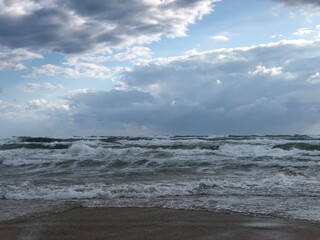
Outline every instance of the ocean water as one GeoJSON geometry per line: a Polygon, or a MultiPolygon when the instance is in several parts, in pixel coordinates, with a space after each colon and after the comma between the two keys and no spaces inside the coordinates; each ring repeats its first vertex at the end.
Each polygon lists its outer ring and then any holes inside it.
{"type": "Polygon", "coordinates": [[[6,221],[29,216],[61,211],[78,206],[89,207],[157,207],[179,209],[237,212],[248,214],[265,215],[275,217],[320,222],[320,136],[307,136],[296,135],[292,136],[167,136],[145,137],[83,137],[61,138],[19,137],[0,139],[0,221],[6,221]]]}

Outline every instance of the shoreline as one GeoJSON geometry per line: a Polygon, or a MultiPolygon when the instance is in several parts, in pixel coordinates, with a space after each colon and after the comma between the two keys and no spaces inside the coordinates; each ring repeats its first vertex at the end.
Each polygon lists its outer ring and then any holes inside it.
{"type": "MultiPolygon", "coordinates": [[[[299,218],[295,218],[291,216],[285,216],[273,214],[269,214],[246,212],[242,212],[220,209],[214,209],[210,210],[205,208],[174,208],[158,206],[95,206],[86,206],[81,203],[72,201],[67,201],[62,204],[58,204],[50,209],[36,211],[25,214],[15,217],[7,219],[0,219],[0,226],[2,225],[13,224],[25,221],[27,221],[48,216],[53,215],[59,214],[80,208],[89,209],[126,209],[152,209],[182,211],[186,211],[207,212],[212,214],[223,215],[232,215],[266,219],[276,220],[280,221],[296,223],[318,224],[320,227],[320,220],[305,219],[299,218]]],[[[37,204],[43,204],[43,201],[37,201],[37,204]]],[[[33,202],[35,200],[26,200],[33,202]]],[[[5,209],[0,209],[0,211],[5,209]]],[[[0,204],[1,206],[1,199],[0,204]]]]}
{"type": "Polygon", "coordinates": [[[227,239],[248,240],[252,239],[267,240],[271,239],[292,240],[318,240],[320,235],[320,224],[303,221],[287,221],[270,217],[246,215],[237,213],[220,213],[204,211],[184,210],[179,210],[160,208],[90,208],[77,207],[56,213],[48,213],[42,216],[38,216],[14,220],[10,222],[4,222],[0,223],[0,234],[2,240],[21,239],[114,239],[157,239],[161,240],[168,239],[217,239],[222,240],[227,239]]]}

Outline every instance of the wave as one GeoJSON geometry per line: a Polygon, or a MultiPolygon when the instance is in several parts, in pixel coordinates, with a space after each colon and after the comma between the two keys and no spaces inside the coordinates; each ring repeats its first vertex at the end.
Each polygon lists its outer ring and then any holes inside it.
{"type": "MultiPolygon", "coordinates": [[[[137,148],[148,150],[199,150],[217,151],[222,149],[226,149],[225,145],[230,145],[227,150],[227,154],[232,154],[232,148],[235,155],[241,151],[240,155],[250,153],[250,151],[270,151],[273,149],[279,149],[287,151],[295,149],[309,151],[316,151],[320,149],[317,138],[305,135],[273,135],[259,136],[255,135],[245,136],[231,135],[229,136],[183,136],[161,137],[127,137],[121,136],[99,137],[84,137],[62,138],[36,137],[18,137],[7,142],[3,141],[0,144],[0,150],[28,149],[65,149],[72,148],[74,144],[85,143],[92,148],[116,149],[137,148]],[[243,148],[249,148],[246,150],[243,148]]],[[[218,152],[223,154],[223,150],[218,152]]]]}
{"type": "Polygon", "coordinates": [[[17,138],[20,142],[31,143],[46,143],[63,142],[73,142],[78,141],[84,139],[82,138],[58,138],[40,137],[19,137],[17,138]]]}
{"type": "Polygon", "coordinates": [[[305,135],[301,135],[297,134],[295,135],[265,135],[264,137],[271,139],[275,139],[292,140],[319,140],[319,138],[314,136],[305,135]]]}
{"type": "Polygon", "coordinates": [[[2,199],[13,200],[34,200],[38,199],[51,200],[91,199],[120,199],[124,198],[131,199],[142,199],[140,198],[150,199],[160,197],[193,196],[210,196],[214,197],[223,196],[254,197],[252,196],[285,197],[320,197],[319,187],[313,179],[308,179],[302,176],[291,176],[280,173],[272,177],[267,177],[259,179],[247,179],[243,180],[239,179],[204,179],[189,181],[181,181],[171,182],[165,181],[161,182],[129,183],[110,183],[106,182],[81,184],[57,184],[35,185],[30,182],[24,182],[19,185],[14,185],[6,184],[5,190],[2,194],[2,199]]]}
{"type": "Polygon", "coordinates": [[[310,219],[320,219],[320,193],[319,174],[320,138],[306,135],[256,136],[257,135],[245,136],[229,135],[231,136],[166,136],[146,137],[100,136],[60,138],[40,137],[14,137],[0,140],[0,199],[6,199],[10,202],[21,202],[12,200],[34,200],[34,202],[55,202],[64,201],[76,203],[101,203],[101,206],[156,206],[176,208],[183,208],[225,209],[233,211],[244,211],[252,213],[276,213],[310,219]]]}
{"type": "Polygon", "coordinates": [[[0,150],[4,151],[8,150],[23,149],[57,149],[55,150],[63,149],[67,149],[69,148],[71,144],[50,144],[52,145],[37,143],[30,143],[24,144],[14,143],[10,143],[8,144],[4,144],[0,145],[0,150]]]}
{"type": "MultiPolygon", "coordinates": [[[[12,150],[23,149],[36,149],[61,150],[66,149],[72,151],[76,151],[77,148],[79,152],[86,151],[90,149],[93,154],[95,151],[103,149],[107,150],[120,149],[126,150],[130,149],[153,150],[199,150],[216,151],[227,144],[222,145],[222,144],[206,142],[202,143],[197,142],[195,143],[176,143],[174,142],[170,143],[166,142],[157,144],[147,143],[149,144],[141,143],[120,143],[116,141],[108,142],[114,144],[104,144],[105,141],[100,142],[100,139],[95,141],[91,140],[90,141],[86,140],[79,140],[71,142],[65,141],[55,142],[51,140],[45,143],[36,142],[32,143],[10,143],[0,144],[0,151],[12,150]]],[[[231,148],[235,150],[238,148],[233,144],[229,144],[231,148]]],[[[258,145],[253,143],[249,145],[258,145]]],[[[280,148],[275,146],[274,148],[280,148]]]]}
{"type": "Polygon", "coordinates": [[[301,142],[295,142],[293,143],[288,143],[276,145],[271,148],[276,149],[280,149],[288,151],[295,149],[303,150],[308,151],[320,151],[320,145],[318,144],[313,144],[301,142]]]}
{"type": "Polygon", "coordinates": [[[133,145],[117,146],[113,146],[113,148],[132,148],[151,149],[155,150],[159,149],[177,150],[189,150],[196,149],[209,150],[214,151],[219,149],[219,145],[200,145],[202,144],[196,145],[177,144],[167,145],[149,145],[131,144],[133,145]]]}

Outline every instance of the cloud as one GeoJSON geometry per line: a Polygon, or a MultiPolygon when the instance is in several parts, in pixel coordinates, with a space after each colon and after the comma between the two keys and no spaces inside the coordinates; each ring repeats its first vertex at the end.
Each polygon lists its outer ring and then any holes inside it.
{"type": "Polygon", "coordinates": [[[31,74],[25,75],[25,77],[31,78],[35,78],[35,77],[44,75],[48,76],[52,76],[61,75],[70,78],[76,78],[80,75],[78,71],[72,68],[64,67],[59,66],[51,64],[46,64],[39,67],[34,67],[31,74]]]}
{"type": "Polygon", "coordinates": [[[67,58],[67,63],[65,64],[75,65],[75,63],[83,62],[86,63],[104,63],[112,61],[122,62],[123,61],[140,61],[143,59],[147,59],[151,58],[152,54],[151,50],[149,48],[140,46],[132,46],[134,47],[127,48],[122,51],[112,54],[112,52],[90,55],[90,54],[85,55],[69,56],[67,58]]]}
{"type": "Polygon", "coordinates": [[[44,1],[32,0],[11,0],[9,1],[1,1],[0,9],[0,45],[12,48],[26,48],[40,50],[46,50],[69,54],[73,53],[96,52],[106,51],[112,48],[120,48],[147,43],[158,40],[162,37],[167,37],[172,38],[185,36],[188,26],[212,11],[213,7],[212,4],[217,0],[190,0],[186,1],[178,0],[170,0],[166,1],[158,0],[153,1],[149,0],[128,0],[124,5],[122,1],[114,0],[98,0],[94,1],[88,0],[48,0],[44,1]]]}
{"type": "MultiPolygon", "coordinates": [[[[308,17],[313,15],[314,14],[318,14],[320,11],[320,2],[317,0],[273,0],[280,3],[286,6],[299,6],[303,7],[299,10],[302,11],[308,17]]],[[[290,17],[294,17],[296,15],[292,12],[290,12],[289,15],[290,17]]]]}
{"type": "Polygon", "coordinates": [[[311,75],[307,80],[307,82],[311,83],[312,84],[320,84],[320,73],[318,72],[316,73],[311,75]]]}
{"type": "Polygon", "coordinates": [[[150,49],[146,47],[142,47],[136,46],[135,47],[127,49],[125,52],[118,53],[113,56],[111,56],[109,61],[125,61],[137,59],[146,59],[151,58],[151,56],[152,54],[150,49]]]}
{"type": "Polygon", "coordinates": [[[113,90],[109,92],[100,91],[77,90],[77,92],[73,91],[71,95],[65,97],[69,100],[71,105],[75,107],[82,106],[87,106],[92,108],[96,108],[101,110],[101,108],[110,109],[118,109],[125,108],[139,104],[148,103],[153,103],[153,96],[145,92],[135,90],[129,91],[113,90]]]}
{"type": "Polygon", "coordinates": [[[30,74],[23,76],[29,78],[34,78],[40,76],[62,76],[66,78],[85,78],[108,79],[112,79],[115,75],[117,73],[121,71],[122,67],[109,68],[101,64],[98,64],[86,62],[79,62],[75,59],[71,59],[63,64],[63,66],[59,66],[51,64],[46,64],[39,67],[34,67],[30,74]]]}
{"type": "Polygon", "coordinates": [[[0,14],[2,15],[6,15],[6,14],[14,16],[19,16],[26,15],[31,11],[35,10],[39,8],[36,2],[31,1],[27,0],[23,0],[19,2],[17,1],[1,1],[0,4],[0,14]]]}
{"type": "Polygon", "coordinates": [[[229,34],[227,33],[221,33],[223,34],[216,35],[209,38],[215,41],[229,41],[230,39],[229,34]]]}
{"type": "Polygon", "coordinates": [[[26,50],[20,49],[16,49],[11,51],[8,50],[0,51],[0,71],[3,70],[9,69],[18,70],[23,70],[27,68],[21,63],[34,59],[39,59],[43,58],[43,56],[39,54],[31,52],[26,50]]]}
{"type": "Polygon", "coordinates": [[[72,121],[68,116],[69,111],[68,102],[61,100],[53,102],[43,99],[33,99],[24,104],[20,103],[15,103],[5,102],[0,100],[0,122],[1,126],[0,132],[1,136],[23,135],[36,136],[43,135],[50,136],[67,136],[78,131],[76,129],[68,130],[73,127],[68,124],[72,121]]]}
{"type": "Polygon", "coordinates": [[[258,65],[254,71],[249,71],[248,74],[252,76],[257,75],[268,75],[272,77],[277,77],[281,76],[284,79],[291,80],[296,78],[296,76],[294,73],[288,72],[283,72],[283,68],[281,67],[271,67],[269,68],[264,66],[258,65]]]}
{"type": "Polygon", "coordinates": [[[61,96],[60,100],[52,101],[43,98],[30,100],[25,104],[18,105],[7,102],[0,101],[0,109],[2,113],[0,116],[0,123],[4,126],[8,126],[0,129],[1,135],[51,135],[55,136],[84,135],[92,134],[101,135],[101,134],[116,135],[139,134],[148,133],[148,128],[144,127],[141,119],[147,111],[148,107],[154,104],[154,98],[148,93],[135,90],[126,91],[114,90],[108,92],[91,89],[76,89],[71,91],[66,96],[61,96]],[[29,128],[25,128],[26,124],[29,128]]]}
{"type": "Polygon", "coordinates": [[[295,32],[292,34],[299,37],[303,37],[303,36],[311,34],[313,31],[312,29],[306,28],[300,28],[295,32]]]}
{"type": "Polygon", "coordinates": [[[273,39],[278,38],[283,38],[283,35],[281,34],[276,34],[269,36],[273,39]]]}
{"type": "Polygon", "coordinates": [[[115,78],[117,74],[121,73],[121,72],[127,68],[123,67],[116,67],[108,68],[104,63],[112,61],[116,61],[120,62],[125,61],[132,61],[136,64],[141,61],[145,61],[151,58],[152,53],[149,48],[145,47],[137,46],[133,46],[135,47],[125,49],[124,51],[121,51],[114,54],[105,54],[105,53],[94,55],[89,54],[83,55],[72,56],[66,57],[66,61],[60,65],[46,64],[38,67],[34,67],[31,73],[23,76],[29,78],[34,78],[40,76],[62,76],[68,78],[86,78],[107,79],[111,79],[115,78]]]}
{"type": "Polygon", "coordinates": [[[23,76],[29,78],[34,78],[40,76],[62,76],[68,78],[85,78],[108,79],[112,79],[116,77],[116,75],[120,73],[126,69],[126,67],[107,67],[104,63],[112,61],[116,61],[120,62],[125,61],[134,61],[135,64],[145,61],[151,58],[152,54],[151,50],[147,47],[136,46],[128,48],[123,51],[118,52],[114,54],[105,54],[105,53],[93,55],[91,54],[72,56],[65,57],[65,61],[60,65],[46,64],[38,67],[34,67],[31,73],[23,76]]]}
{"type": "Polygon", "coordinates": [[[54,103],[47,101],[49,100],[43,99],[32,99],[34,100],[30,100],[27,104],[28,108],[34,110],[46,111],[65,110],[65,111],[69,110],[69,104],[65,101],[61,100],[54,103]]]}
{"type": "Polygon", "coordinates": [[[273,0],[284,4],[285,4],[289,6],[294,5],[304,5],[309,4],[313,5],[320,6],[320,4],[319,0],[273,0]]]}
{"type": "Polygon", "coordinates": [[[31,101],[23,108],[26,116],[38,116],[37,124],[43,126],[54,126],[62,131],[67,128],[70,134],[103,134],[107,135],[118,134],[124,135],[131,134],[255,134],[319,133],[314,131],[319,128],[320,103],[319,98],[320,84],[312,84],[308,79],[317,80],[320,57],[320,40],[282,40],[282,41],[242,48],[225,48],[202,52],[192,51],[180,56],[165,58],[151,59],[135,66],[129,71],[124,71],[118,81],[119,89],[110,91],[99,91],[92,89],[76,89],[61,97],[60,101],[52,102],[47,99],[35,99],[31,101]],[[295,76],[288,81],[287,74],[295,76]]]}
{"type": "Polygon", "coordinates": [[[256,70],[254,71],[249,71],[249,75],[265,74],[268,75],[274,76],[281,75],[282,73],[282,67],[276,67],[268,68],[264,66],[258,65],[257,67],[256,65],[256,70]]]}
{"type": "Polygon", "coordinates": [[[62,89],[65,87],[61,84],[54,84],[46,82],[42,83],[29,83],[22,85],[18,86],[25,92],[30,93],[46,91],[51,90],[62,89]]]}
{"type": "Polygon", "coordinates": [[[304,81],[319,68],[316,63],[320,58],[320,42],[303,40],[283,40],[283,41],[243,48],[229,48],[203,52],[194,52],[187,55],[164,59],[156,59],[145,64],[141,65],[124,75],[122,81],[129,88],[135,88],[148,93],[151,86],[157,86],[156,103],[157,108],[145,115],[142,121],[145,125],[152,125],[152,120],[148,116],[153,116],[162,133],[185,133],[186,129],[192,134],[262,133],[291,133],[308,131],[309,127],[319,123],[320,103],[318,99],[318,87],[312,88],[304,81]],[[217,84],[217,79],[224,84],[217,84]]]}
{"type": "Polygon", "coordinates": [[[148,128],[144,126],[150,121],[147,115],[156,106],[154,97],[150,94],[146,92],[136,90],[124,91],[121,90],[103,91],[81,90],[77,90],[70,94],[64,97],[68,101],[70,108],[69,116],[72,116],[72,125],[78,129],[87,133],[96,134],[120,135],[143,134],[150,133],[148,128]]]}
{"type": "Polygon", "coordinates": [[[17,107],[17,106],[18,105],[14,104],[4,101],[0,100],[0,109],[2,113],[7,112],[5,111],[9,111],[17,107]]]}
{"type": "Polygon", "coordinates": [[[84,88],[80,89],[76,89],[68,91],[68,95],[64,97],[68,98],[71,98],[79,94],[83,94],[94,93],[96,92],[96,90],[87,88],[84,88]]]}

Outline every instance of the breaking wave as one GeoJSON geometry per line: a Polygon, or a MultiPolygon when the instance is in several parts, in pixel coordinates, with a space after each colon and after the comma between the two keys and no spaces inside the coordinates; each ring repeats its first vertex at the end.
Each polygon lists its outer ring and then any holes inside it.
{"type": "Polygon", "coordinates": [[[290,216],[301,219],[310,219],[320,221],[320,180],[320,138],[316,136],[297,135],[243,136],[163,136],[149,137],[101,136],[60,138],[38,137],[14,137],[0,140],[0,200],[7,201],[71,201],[80,202],[86,206],[151,206],[191,209],[245,211],[251,213],[260,213],[283,216],[290,216]]]}

